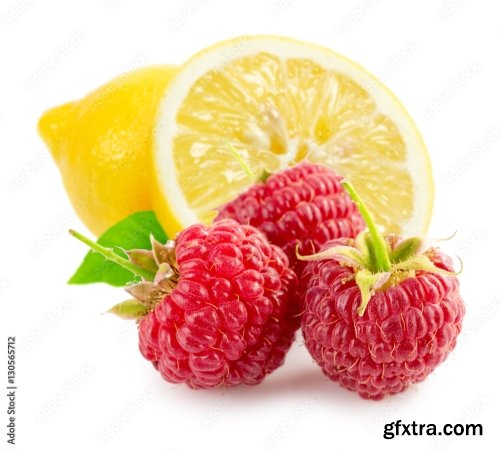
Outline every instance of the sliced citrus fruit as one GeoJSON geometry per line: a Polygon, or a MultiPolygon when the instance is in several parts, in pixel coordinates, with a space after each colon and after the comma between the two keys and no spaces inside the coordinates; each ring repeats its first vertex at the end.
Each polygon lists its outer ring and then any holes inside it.
{"type": "Polygon", "coordinates": [[[433,184],[430,164],[424,143],[410,116],[392,93],[361,66],[328,49],[290,39],[270,36],[238,38],[218,44],[199,53],[186,62],[168,86],[160,105],[155,134],[155,166],[158,183],[155,208],[170,235],[193,223],[210,221],[214,210],[245,189],[251,182],[225,144],[229,140],[257,175],[263,171],[273,172],[304,159],[329,166],[352,181],[384,230],[411,235],[422,235],[428,227],[433,203],[433,184]]]}

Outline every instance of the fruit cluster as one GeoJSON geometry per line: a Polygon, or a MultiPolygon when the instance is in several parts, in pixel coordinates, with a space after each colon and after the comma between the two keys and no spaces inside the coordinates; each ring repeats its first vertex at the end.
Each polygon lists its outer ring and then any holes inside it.
{"type": "Polygon", "coordinates": [[[193,225],[165,244],[152,239],[151,250],[127,250],[127,258],[72,232],[96,251],[140,277],[140,281],[126,289],[135,298],[115,306],[111,311],[123,317],[137,319],[139,327],[139,349],[169,383],[187,383],[192,389],[259,383],[282,364],[300,326],[307,350],[328,377],[365,398],[376,399],[405,390],[410,384],[421,381],[444,360],[455,346],[464,313],[458,282],[449,258],[435,247],[426,248],[419,237],[405,239],[395,235],[381,236],[370,213],[352,186],[326,167],[304,162],[262,180],[220,209],[212,225],[193,225]]]}

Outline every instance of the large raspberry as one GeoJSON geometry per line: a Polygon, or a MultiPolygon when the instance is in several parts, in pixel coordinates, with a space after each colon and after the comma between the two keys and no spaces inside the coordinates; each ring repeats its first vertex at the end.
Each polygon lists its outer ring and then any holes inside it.
{"type": "MultiPolygon", "coordinates": [[[[365,398],[376,399],[405,390],[410,384],[421,381],[441,363],[455,346],[464,314],[464,305],[459,292],[459,285],[448,257],[435,248],[422,251],[422,241],[417,238],[402,240],[395,236],[381,237],[370,220],[365,217],[371,232],[361,234],[356,240],[342,239],[326,243],[318,254],[308,257],[309,262],[303,273],[303,280],[307,282],[301,296],[303,305],[302,330],[307,349],[328,377],[365,398]]],[[[368,215],[363,205],[360,210],[368,215]]]]}
{"type": "MultiPolygon", "coordinates": [[[[153,363],[167,382],[184,383],[195,389],[258,383],[268,374],[283,364],[285,356],[292,343],[298,324],[294,307],[297,283],[296,274],[289,268],[288,259],[281,249],[269,243],[259,231],[248,225],[241,225],[231,219],[214,223],[211,227],[195,225],[184,230],[175,241],[164,246],[153,241],[153,250],[158,271],[154,282],[145,281],[128,289],[146,308],[145,315],[139,322],[139,348],[144,357],[153,363]]],[[[140,250],[129,253],[131,261],[144,265],[147,252],[140,250]]],[[[115,307],[114,312],[123,313],[131,308],[126,304],[123,308],[115,307]]]]}
{"type": "Polygon", "coordinates": [[[295,252],[298,243],[300,254],[310,254],[318,250],[323,243],[336,238],[345,237],[355,237],[364,227],[363,221],[355,206],[340,184],[341,178],[329,168],[306,162],[300,164],[272,175],[263,183],[256,184],[220,209],[217,218],[232,218],[243,224],[251,224],[266,234],[270,242],[282,248],[288,256],[291,265],[299,276],[305,264],[297,261],[295,252]]]}

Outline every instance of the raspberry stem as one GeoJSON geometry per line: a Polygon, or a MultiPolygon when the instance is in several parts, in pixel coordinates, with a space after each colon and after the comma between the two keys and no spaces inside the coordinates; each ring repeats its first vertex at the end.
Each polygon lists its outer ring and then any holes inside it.
{"type": "Polygon", "coordinates": [[[232,155],[236,160],[249,179],[252,183],[255,183],[257,179],[256,175],[253,173],[249,165],[248,164],[242,157],[234,147],[230,144],[228,140],[225,140],[225,144],[228,149],[232,155]]]}
{"type": "Polygon", "coordinates": [[[134,275],[139,276],[146,280],[150,281],[154,281],[155,274],[134,264],[130,261],[114,253],[112,249],[104,247],[70,228],[69,233],[74,237],[91,248],[94,251],[99,253],[109,260],[119,265],[125,269],[133,273],[134,275]]]}
{"type": "Polygon", "coordinates": [[[358,193],[350,182],[344,179],[341,183],[343,187],[357,207],[365,222],[368,228],[370,239],[369,249],[373,251],[374,266],[377,272],[386,272],[391,270],[391,263],[387,244],[377,227],[370,212],[358,193]]]}

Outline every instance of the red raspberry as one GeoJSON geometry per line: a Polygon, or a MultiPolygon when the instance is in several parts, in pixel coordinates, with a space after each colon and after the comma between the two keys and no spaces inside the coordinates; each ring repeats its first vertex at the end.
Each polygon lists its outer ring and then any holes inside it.
{"type": "MultiPolygon", "coordinates": [[[[277,246],[271,245],[261,233],[251,226],[239,224],[231,220],[215,222],[211,227],[196,225],[189,227],[180,234],[175,243],[175,262],[172,254],[166,261],[173,263],[175,289],[166,289],[158,304],[139,322],[139,346],[143,356],[159,370],[163,378],[172,383],[185,383],[193,388],[207,388],[259,383],[267,375],[283,364],[285,356],[291,345],[298,325],[292,305],[295,296],[297,283],[296,275],[289,267],[287,257],[277,246]]],[[[134,294],[142,294],[144,289],[140,287],[130,290],[134,294]]],[[[163,254],[173,252],[172,248],[163,254]]]]}
{"type": "Polygon", "coordinates": [[[292,268],[300,275],[305,263],[296,260],[296,245],[299,244],[300,254],[312,254],[325,242],[339,237],[353,237],[364,228],[364,223],[358,211],[340,184],[341,177],[326,167],[306,162],[303,162],[293,167],[271,175],[265,182],[255,185],[221,208],[216,219],[232,218],[243,224],[251,224],[266,234],[270,242],[282,248],[288,256],[292,268]]]}
{"type": "MultiPolygon", "coordinates": [[[[304,311],[301,325],[306,347],[327,376],[350,390],[357,391],[363,398],[376,399],[405,390],[410,384],[424,380],[448,355],[454,347],[461,328],[464,311],[458,280],[452,271],[451,260],[437,249],[420,250],[423,241],[417,238],[402,240],[394,236],[381,238],[365,215],[370,232],[361,234],[356,240],[340,239],[325,244],[317,255],[310,257],[302,278],[307,283],[301,295],[304,311]]],[[[358,206],[364,215],[367,208],[358,206]]]]}

